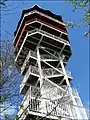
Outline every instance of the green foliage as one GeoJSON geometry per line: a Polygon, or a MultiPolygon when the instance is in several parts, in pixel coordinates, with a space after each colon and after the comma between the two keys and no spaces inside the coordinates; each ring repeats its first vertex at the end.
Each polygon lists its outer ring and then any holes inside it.
{"type": "Polygon", "coordinates": [[[5,6],[6,6],[5,1],[8,1],[6,0],[0,0],[0,7],[5,6]]]}
{"type": "Polygon", "coordinates": [[[62,120],[62,117],[60,115],[59,120],[62,120]]]}
{"type": "Polygon", "coordinates": [[[16,114],[15,120],[19,120],[18,114],[17,116],[16,114]]]}
{"type": "Polygon", "coordinates": [[[85,12],[83,20],[87,22],[89,26],[90,24],[90,8],[87,8],[89,9],[85,12]]]}
{"type": "Polygon", "coordinates": [[[31,117],[30,120],[33,120],[31,117]]]}
{"type": "Polygon", "coordinates": [[[0,84],[2,84],[4,80],[3,79],[1,76],[1,72],[0,75],[0,84]]]}
{"type": "Polygon", "coordinates": [[[2,97],[1,95],[0,104],[1,104],[6,100],[8,96],[4,94],[3,95],[2,97]]]}
{"type": "Polygon", "coordinates": [[[73,6],[74,7],[73,11],[74,13],[77,9],[81,9],[84,10],[84,19],[82,20],[87,20],[88,21],[89,20],[90,22],[90,0],[65,0],[68,4],[70,2],[73,6]]]}
{"type": "MultiPolygon", "coordinates": [[[[68,3],[71,3],[73,6],[73,10],[71,11],[75,12],[77,10],[83,10],[84,12],[82,20],[81,19],[79,24],[81,25],[77,25],[77,26],[81,27],[85,26],[90,27],[90,0],[64,0],[68,3]],[[80,22],[84,22],[84,24],[80,24],[82,23],[80,22]]],[[[69,24],[71,23],[68,24],[66,25],[73,28],[74,27],[76,27],[76,25],[77,24],[69,24]]],[[[87,31],[87,33],[86,31],[84,35],[87,36],[90,34],[90,30],[87,31]]]]}
{"type": "Polygon", "coordinates": [[[5,114],[4,116],[5,120],[10,120],[10,118],[8,114],[5,114]]]}

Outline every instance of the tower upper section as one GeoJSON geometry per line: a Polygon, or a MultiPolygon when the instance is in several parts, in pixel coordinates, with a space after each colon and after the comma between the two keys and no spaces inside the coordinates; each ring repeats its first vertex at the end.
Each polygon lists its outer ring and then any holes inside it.
{"type": "Polygon", "coordinates": [[[22,66],[23,63],[25,59],[27,54],[28,54],[29,50],[36,51],[37,46],[39,46],[45,48],[49,50],[53,53],[55,54],[55,51],[57,54],[57,52],[64,56],[65,61],[67,62],[70,56],[71,56],[71,52],[70,45],[68,38],[68,34],[64,23],[61,16],[54,14],[50,11],[49,10],[45,10],[41,8],[36,5],[35,6],[29,9],[24,10],[22,11],[22,15],[20,21],[19,21],[15,32],[14,33],[15,38],[14,41],[14,52],[16,57],[15,61],[16,59],[17,66],[22,66]]]}

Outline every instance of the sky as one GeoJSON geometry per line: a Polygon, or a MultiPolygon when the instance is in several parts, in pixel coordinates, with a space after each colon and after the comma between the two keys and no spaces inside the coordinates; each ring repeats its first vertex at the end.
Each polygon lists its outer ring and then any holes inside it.
{"type": "MultiPolygon", "coordinates": [[[[73,78],[72,83],[74,85],[72,86],[77,88],[82,101],[85,107],[87,108],[89,104],[89,39],[88,37],[84,37],[84,32],[87,31],[88,28],[84,27],[80,28],[68,28],[68,34],[71,45],[72,53],[72,55],[68,62],[67,67],[67,69],[71,71],[73,78]]],[[[61,15],[65,21],[72,21],[76,23],[77,23],[83,18],[83,14],[84,14],[83,10],[78,10],[75,12],[72,11],[73,8],[71,4],[68,4],[63,1],[65,0],[59,1],[33,1],[29,0],[31,1],[8,1],[6,2],[7,6],[6,10],[4,9],[1,15],[2,15],[1,24],[1,38],[3,39],[7,39],[7,38],[12,40],[13,42],[14,37],[13,35],[16,28],[18,22],[20,18],[22,10],[28,8],[29,8],[36,4],[40,6],[41,8],[50,10],[51,11],[56,14],[61,15]]]]}

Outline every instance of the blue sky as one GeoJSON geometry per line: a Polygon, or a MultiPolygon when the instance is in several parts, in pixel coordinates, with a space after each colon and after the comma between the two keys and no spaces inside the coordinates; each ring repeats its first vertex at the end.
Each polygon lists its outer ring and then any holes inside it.
{"type": "MultiPolygon", "coordinates": [[[[88,37],[84,37],[84,32],[87,31],[88,28],[84,27],[80,28],[68,28],[68,32],[69,38],[71,45],[72,51],[72,55],[68,63],[67,68],[69,70],[72,72],[73,80],[72,84],[74,85],[72,86],[78,87],[78,91],[80,95],[82,101],[85,107],[88,107],[89,101],[89,39],[88,37]]],[[[6,8],[10,10],[9,12],[8,10],[3,12],[2,15],[1,37],[4,38],[8,38],[12,40],[13,40],[13,34],[16,28],[18,22],[20,18],[22,10],[28,8],[32,7],[33,5],[37,4],[44,9],[48,9],[52,11],[54,13],[60,15],[62,15],[64,20],[67,21],[72,21],[77,23],[79,21],[83,18],[83,11],[79,10],[78,10],[75,12],[72,11],[73,8],[71,4],[68,4],[64,2],[64,0],[62,1],[27,1],[21,2],[23,1],[9,1],[7,2],[7,6],[10,6],[6,8]],[[7,33],[8,31],[8,35],[7,33]]]]}

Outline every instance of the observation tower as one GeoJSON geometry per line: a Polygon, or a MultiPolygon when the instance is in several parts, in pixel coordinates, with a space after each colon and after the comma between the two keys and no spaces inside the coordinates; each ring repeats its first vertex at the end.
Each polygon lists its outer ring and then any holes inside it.
{"type": "Polygon", "coordinates": [[[61,16],[55,14],[48,10],[45,10],[36,5],[32,7],[32,8],[24,10],[22,12],[21,18],[18,23],[16,30],[14,34],[15,37],[14,42],[15,64],[18,70],[22,75],[23,79],[20,85],[20,94],[24,94],[24,97],[20,106],[19,109],[18,115],[20,120],[73,120],[88,120],[87,117],[85,109],[84,109],[80,98],[76,89],[73,89],[71,86],[72,76],[70,71],[66,70],[66,66],[69,59],[72,53],[71,50],[70,43],[68,38],[68,34],[64,23],[61,16]]]}

